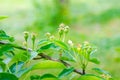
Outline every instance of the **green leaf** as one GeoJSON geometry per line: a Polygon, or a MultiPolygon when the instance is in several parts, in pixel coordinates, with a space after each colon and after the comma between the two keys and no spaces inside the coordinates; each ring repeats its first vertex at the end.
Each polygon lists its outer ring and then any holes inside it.
{"type": "Polygon", "coordinates": [[[6,64],[4,62],[0,61],[0,68],[2,68],[2,72],[4,72],[6,69],[6,64]]]}
{"type": "Polygon", "coordinates": [[[0,56],[1,56],[5,53],[13,50],[13,47],[12,46],[8,44],[9,45],[4,45],[0,47],[0,56]]]}
{"type": "Polygon", "coordinates": [[[51,74],[45,74],[43,75],[42,75],[40,79],[43,80],[59,80],[57,77],[51,74]]]}
{"type": "Polygon", "coordinates": [[[98,76],[91,74],[87,74],[85,75],[79,76],[81,77],[76,80],[106,80],[98,76]]]}
{"type": "Polygon", "coordinates": [[[54,45],[55,44],[52,43],[48,44],[44,46],[43,46],[40,48],[41,50],[48,49],[54,46],[54,45]]]}
{"type": "Polygon", "coordinates": [[[9,36],[2,30],[0,30],[0,40],[8,40],[12,42],[14,41],[14,38],[9,36]]]}
{"type": "Polygon", "coordinates": [[[38,43],[38,46],[44,46],[51,43],[51,42],[45,39],[42,40],[41,39],[38,43]]]}
{"type": "Polygon", "coordinates": [[[70,49],[68,47],[64,42],[56,40],[55,43],[55,44],[65,50],[66,50],[70,49]]]}
{"type": "Polygon", "coordinates": [[[19,61],[11,65],[9,69],[12,73],[16,73],[21,70],[24,64],[24,62],[19,61]]]}
{"type": "Polygon", "coordinates": [[[8,73],[0,73],[0,80],[18,80],[18,79],[15,75],[8,73]]]}
{"type": "Polygon", "coordinates": [[[34,80],[40,80],[40,76],[38,75],[33,75],[29,77],[31,78],[29,79],[34,80]]]}
{"type": "Polygon", "coordinates": [[[90,59],[89,60],[89,61],[96,64],[100,64],[100,61],[98,59],[94,58],[90,59]]]}
{"type": "Polygon", "coordinates": [[[59,69],[63,68],[62,69],[66,67],[62,64],[62,63],[54,61],[49,60],[46,60],[42,61],[34,65],[32,69],[34,70],[37,69],[55,69],[55,68],[59,69]]]}
{"type": "Polygon", "coordinates": [[[50,49],[54,49],[59,48],[53,43],[49,43],[51,44],[48,44],[44,46],[40,47],[38,51],[50,49]]]}
{"type": "Polygon", "coordinates": [[[92,70],[96,71],[97,73],[102,74],[110,75],[109,72],[106,71],[99,68],[93,68],[92,70]]]}
{"type": "Polygon", "coordinates": [[[66,68],[62,63],[54,61],[47,60],[43,60],[45,61],[42,61],[30,66],[27,68],[22,69],[16,73],[16,76],[20,77],[25,74],[29,72],[30,71],[38,69],[56,69],[54,68],[58,69],[62,69],[66,68]]]}
{"type": "Polygon", "coordinates": [[[74,68],[72,67],[65,69],[57,76],[60,78],[62,78],[68,75],[73,72],[74,68]]]}
{"type": "Polygon", "coordinates": [[[22,52],[15,54],[12,59],[12,61],[21,61],[25,62],[30,59],[30,54],[29,54],[26,52],[22,52]]]}
{"type": "Polygon", "coordinates": [[[0,16],[0,20],[2,20],[6,18],[8,18],[8,16],[0,16]]]}
{"type": "Polygon", "coordinates": [[[73,55],[68,51],[64,50],[61,57],[59,58],[62,60],[71,61],[75,61],[73,55]]]}
{"type": "Polygon", "coordinates": [[[30,71],[31,71],[33,66],[29,66],[29,67],[22,69],[15,74],[17,77],[20,77],[24,75],[30,71]]]}

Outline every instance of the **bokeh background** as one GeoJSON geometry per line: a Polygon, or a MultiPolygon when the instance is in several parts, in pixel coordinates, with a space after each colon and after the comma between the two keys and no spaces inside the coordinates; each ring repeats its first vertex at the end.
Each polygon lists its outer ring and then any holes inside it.
{"type": "MultiPolygon", "coordinates": [[[[1,21],[0,22],[0,29],[2,29],[8,33],[9,34],[15,37],[16,41],[20,42],[22,45],[23,37],[23,32],[25,31],[34,32],[38,34],[38,39],[43,38],[45,33],[47,32],[51,32],[52,33],[57,34],[56,28],[57,29],[60,23],[64,23],[69,26],[70,26],[71,30],[69,33],[68,38],[72,40],[76,43],[86,41],[88,41],[94,44],[98,47],[98,52],[94,55],[98,57],[101,62],[101,64],[97,65],[91,64],[88,66],[92,67],[96,66],[101,67],[101,68],[110,72],[115,80],[120,80],[120,0],[0,0],[0,16],[8,16],[8,18],[1,21]]],[[[92,72],[92,71],[88,69],[88,72],[92,72]]]]}

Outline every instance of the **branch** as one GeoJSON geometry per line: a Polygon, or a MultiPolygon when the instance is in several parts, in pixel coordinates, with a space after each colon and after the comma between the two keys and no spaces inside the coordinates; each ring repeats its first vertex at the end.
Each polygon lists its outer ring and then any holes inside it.
{"type": "MultiPolygon", "coordinates": [[[[37,54],[42,57],[38,58],[34,58],[34,60],[37,60],[43,58],[48,60],[57,61],[63,63],[66,67],[70,67],[71,65],[68,63],[64,61],[59,59],[57,60],[52,59],[51,57],[43,53],[37,54]]],[[[13,45],[11,43],[12,47],[13,47],[17,49],[24,50],[28,50],[30,52],[33,50],[29,48],[30,49],[28,49],[24,47],[13,45]]],[[[74,69],[74,72],[80,74],[80,75],[84,75],[85,74],[81,71],[77,69],[74,69]]],[[[0,44],[4,45],[11,44],[9,43],[1,42],[0,40],[0,44]]]]}

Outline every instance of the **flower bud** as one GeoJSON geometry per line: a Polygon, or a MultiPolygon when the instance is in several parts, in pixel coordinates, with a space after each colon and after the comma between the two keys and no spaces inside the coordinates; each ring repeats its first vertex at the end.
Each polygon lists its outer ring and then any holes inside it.
{"type": "Polygon", "coordinates": [[[27,42],[25,40],[23,43],[23,46],[27,46],[27,42]]]}
{"type": "Polygon", "coordinates": [[[65,25],[66,24],[62,23],[58,26],[61,27],[65,27],[65,25]]]}
{"type": "Polygon", "coordinates": [[[31,36],[32,42],[32,47],[34,51],[35,45],[36,34],[34,33],[33,32],[31,36]]]}
{"type": "Polygon", "coordinates": [[[68,44],[71,46],[73,46],[73,42],[70,40],[68,40],[68,44]]]}
{"type": "Polygon", "coordinates": [[[45,35],[49,38],[51,35],[51,33],[47,32],[45,35]]]}
{"type": "Polygon", "coordinates": [[[63,27],[59,27],[61,28],[58,28],[58,32],[60,36],[62,36],[64,32],[64,28],[63,27]]]}
{"type": "Polygon", "coordinates": [[[78,44],[77,49],[79,52],[81,49],[82,45],[80,44],[78,44]]]}
{"type": "Polygon", "coordinates": [[[91,53],[92,49],[92,47],[90,46],[87,47],[87,52],[90,53],[91,53]]]}
{"type": "Polygon", "coordinates": [[[65,26],[66,30],[67,29],[71,28],[69,26],[65,26]]]}
{"type": "Polygon", "coordinates": [[[48,39],[53,40],[56,38],[53,36],[54,35],[50,36],[50,38],[48,39]]]}
{"type": "Polygon", "coordinates": [[[32,33],[31,38],[33,41],[36,39],[36,34],[34,33],[32,33]]]}
{"type": "Polygon", "coordinates": [[[66,33],[68,33],[68,29],[65,28],[64,31],[66,33]]]}
{"type": "Polygon", "coordinates": [[[84,43],[84,46],[88,46],[89,44],[88,40],[87,42],[86,40],[84,43]]]}
{"type": "Polygon", "coordinates": [[[25,31],[24,34],[24,38],[27,43],[27,41],[29,36],[29,32],[25,31]]]}

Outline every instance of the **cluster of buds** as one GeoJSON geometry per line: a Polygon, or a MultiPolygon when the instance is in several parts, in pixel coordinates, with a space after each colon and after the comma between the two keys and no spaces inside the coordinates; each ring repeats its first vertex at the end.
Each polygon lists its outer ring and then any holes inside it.
{"type": "Polygon", "coordinates": [[[48,32],[44,35],[48,38],[50,38],[51,35],[52,34],[48,32]]]}
{"type": "Polygon", "coordinates": [[[52,34],[48,32],[45,34],[48,39],[50,40],[54,40],[55,38],[55,36],[54,35],[50,35],[52,34]]]}
{"type": "Polygon", "coordinates": [[[91,52],[93,49],[90,44],[90,43],[86,41],[83,43],[84,49],[88,52],[86,53],[91,53],[91,52]]]}
{"type": "Polygon", "coordinates": [[[88,41],[84,41],[84,46],[89,46],[90,44],[88,41]]]}
{"type": "MultiPolygon", "coordinates": [[[[24,41],[23,44],[23,45],[27,47],[29,35],[29,32],[25,31],[24,34],[25,43],[24,41]]],[[[36,35],[37,34],[33,33],[31,35],[32,45],[33,43],[33,48],[34,50],[35,38],[36,40],[36,35]]]]}
{"type": "Polygon", "coordinates": [[[49,39],[51,40],[51,41],[55,39],[55,36],[53,35],[51,36],[50,37],[49,39]]]}
{"type": "Polygon", "coordinates": [[[66,24],[61,23],[59,26],[58,31],[60,36],[61,36],[65,33],[68,33],[69,29],[69,26],[64,25],[66,24]]]}

